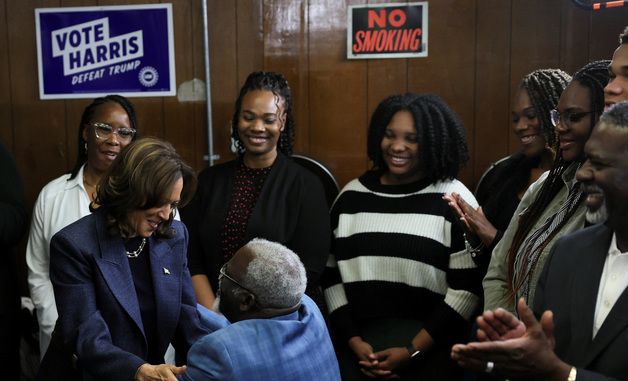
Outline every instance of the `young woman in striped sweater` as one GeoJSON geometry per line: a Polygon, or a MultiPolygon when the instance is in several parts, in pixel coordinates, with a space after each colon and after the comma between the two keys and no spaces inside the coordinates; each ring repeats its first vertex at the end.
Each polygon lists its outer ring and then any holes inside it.
{"type": "Polygon", "coordinates": [[[455,216],[441,196],[456,191],[470,204],[477,205],[472,193],[455,178],[468,157],[465,131],[458,117],[438,96],[408,93],[389,97],[381,102],[373,114],[368,132],[368,155],[374,167],[347,185],[336,200],[331,212],[333,235],[332,251],[323,280],[333,333],[336,340],[343,381],[390,377],[395,374],[403,379],[440,380],[459,379],[460,371],[448,357],[451,344],[468,338],[468,321],[477,307],[480,291],[480,275],[474,262],[466,251],[462,232],[455,216]]]}

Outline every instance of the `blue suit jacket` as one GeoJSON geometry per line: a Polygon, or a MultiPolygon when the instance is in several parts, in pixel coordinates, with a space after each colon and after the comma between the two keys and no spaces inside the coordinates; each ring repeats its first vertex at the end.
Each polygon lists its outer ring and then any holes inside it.
{"type": "MultiPolygon", "coordinates": [[[[137,296],[123,241],[120,237],[113,237],[106,230],[104,213],[100,211],[81,219],[58,232],[51,240],[51,275],[59,316],[57,323],[65,342],[78,357],[78,364],[84,379],[132,380],[137,368],[146,361],[147,347],[137,296]]],[[[159,334],[158,350],[164,354],[170,341],[179,354],[185,354],[193,342],[208,332],[201,326],[186,259],[187,231],[182,223],[174,220],[172,225],[177,234],[171,239],[148,238],[149,252],[140,255],[150,255],[150,261],[157,314],[157,330],[159,334]]]]}
{"type": "Polygon", "coordinates": [[[223,317],[200,307],[203,323],[208,328],[215,331],[205,336],[192,346],[188,355],[187,369],[181,379],[187,381],[213,380],[232,381],[294,381],[322,380],[329,381],[340,380],[339,368],[325,323],[320,312],[314,302],[304,294],[300,309],[293,313],[268,319],[250,319],[231,324],[223,317]]]}

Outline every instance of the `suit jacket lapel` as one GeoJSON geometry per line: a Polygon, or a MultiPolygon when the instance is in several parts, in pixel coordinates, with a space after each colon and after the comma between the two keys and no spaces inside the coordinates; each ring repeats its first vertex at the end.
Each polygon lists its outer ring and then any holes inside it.
{"type": "MultiPolygon", "coordinates": [[[[628,327],[628,289],[625,289],[620,296],[604,321],[597,333],[590,347],[584,360],[583,366],[588,366],[596,358],[598,354],[606,348],[611,342],[617,338],[620,332],[628,327]]],[[[608,245],[612,236],[609,234],[608,240],[603,241],[608,245]]],[[[599,280],[602,271],[600,269],[597,286],[599,286],[599,280]]],[[[606,246],[604,254],[605,259],[608,248],[606,246]]],[[[594,311],[595,306],[594,304],[592,311],[594,311]]],[[[596,294],[598,288],[596,286],[596,294]]],[[[613,233],[608,229],[609,232],[613,233]]]]}
{"type": "Polygon", "coordinates": [[[178,257],[172,253],[172,249],[168,241],[155,239],[152,236],[149,240],[151,273],[153,280],[157,317],[157,328],[160,333],[159,338],[162,345],[166,346],[170,340],[172,331],[176,328],[179,308],[181,302],[179,298],[181,294],[180,289],[182,265],[178,263],[178,257]]]}
{"type": "Polygon", "coordinates": [[[577,256],[579,263],[574,263],[572,269],[578,273],[574,280],[574,287],[570,311],[571,317],[571,331],[572,339],[569,351],[571,359],[578,365],[589,355],[592,341],[594,315],[599,285],[612,232],[604,226],[600,226],[585,244],[580,248],[582,255],[577,256]]]}
{"type": "Polygon", "coordinates": [[[100,218],[96,226],[101,255],[97,262],[104,279],[112,293],[123,308],[136,324],[144,335],[144,328],[142,322],[136,291],[128,260],[125,254],[126,251],[122,239],[118,237],[112,237],[106,230],[104,223],[104,219],[100,218]]]}

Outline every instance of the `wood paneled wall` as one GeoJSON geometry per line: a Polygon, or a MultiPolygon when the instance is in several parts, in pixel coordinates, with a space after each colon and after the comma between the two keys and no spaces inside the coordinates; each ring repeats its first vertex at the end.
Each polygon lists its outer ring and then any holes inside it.
{"type": "MultiPolygon", "coordinates": [[[[369,167],[366,157],[366,131],[370,115],[380,100],[389,95],[409,91],[438,93],[459,113],[467,129],[471,159],[460,177],[471,188],[491,162],[516,150],[518,145],[510,132],[509,117],[510,100],[522,76],[536,68],[557,67],[572,72],[591,60],[609,58],[617,44],[617,36],[628,22],[628,8],[590,12],[575,7],[570,0],[447,0],[429,1],[429,57],[416,59],[346,60],[346,7],[352,4],[381,3],[386,1],[345,0],[208,0],[212,100],[215,149],[222,161],[230,159],[228,126],[239,87],[248,73],[254,70],[280,71],[288,78],[294,94],[297,128],[296,151],[317,157],[329,166],[343,185],[369,167]]],[[[25,196],[30,207],[44,184],[71,168],[76,156],[76,139],[80,115],[88,100],[39,101],[34,16],[34,8],[150,3],[144,0],[0,0],[0,140],[14,153],[25,182],[25,196]]],[[[199,170],[207,164],[202,160],[207,151],[206,113],[204,102],[179,102],[176,97],[133,98],[142,134],[161,137],[172,142],[186,160],[199,170]]],[[[173,0],[177,84],[197,78],[204,80],[201,0],[173,0]]]]}

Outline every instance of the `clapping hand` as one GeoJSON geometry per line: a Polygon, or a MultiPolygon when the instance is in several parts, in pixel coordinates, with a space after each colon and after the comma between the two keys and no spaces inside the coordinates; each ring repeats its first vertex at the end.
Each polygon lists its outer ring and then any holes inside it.
{"type": "Polygon", "coordinates": [[[512,380],[566,380],[572,366],[561,361],[554,352],[553,315],[551,311],[545,311],[538,322],[534,315],[523,299],[517,305],[521,321],[517,320],[514,315],[502,310],[495,319],[495,314],[482,317],[482,326],[478,320],[479,331],[483,332],[485,341],[453,345],[451,356],[460,366],[477,371],[487,371],[512,380]]]}

